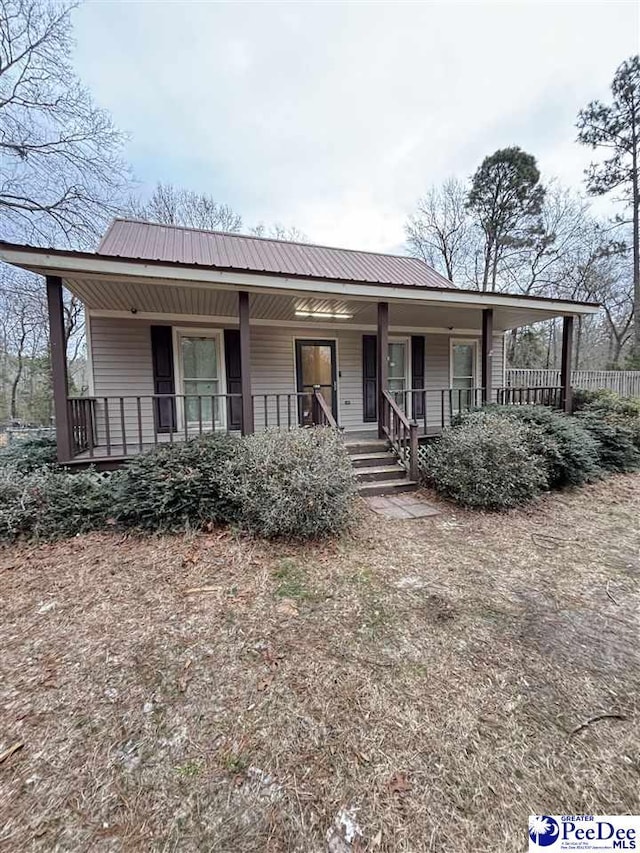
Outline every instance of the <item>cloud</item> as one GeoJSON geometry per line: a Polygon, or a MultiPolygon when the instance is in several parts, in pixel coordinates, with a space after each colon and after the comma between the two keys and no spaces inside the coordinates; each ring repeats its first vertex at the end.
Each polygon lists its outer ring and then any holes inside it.
{"type": "Polygon", "coordinates": [[[469,176],[487,153],[507,144],[518,144],[537,155],[544,171],[576,185],[591,154],[574,144],[576,111],[593,97],[606,98],[609,81],[618,62],[635,51],[639,11],[634,3],[598,3],[214,3],[86,3],[76,14],[77,68],[98,99],[131,136],[127,154],[144,186],[163,180],[208,192],[242,212],[246,223],[261,221],[295,225],[316,241],[386,250],[402,242],[404,220],[428,185],[450,175],[469,176]]]}

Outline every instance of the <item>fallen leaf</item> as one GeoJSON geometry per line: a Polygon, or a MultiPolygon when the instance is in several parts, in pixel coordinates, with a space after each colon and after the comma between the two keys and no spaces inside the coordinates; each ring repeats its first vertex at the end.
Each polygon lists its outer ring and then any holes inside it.
{"type": "Polygon", "coordinates": [[[379,830],[376,834],[371,840],[371,846],[374,847],[380,847],[382,843],[382,830],[379,830]]]}
{"type": "Polygon", "coordinates": [[[398,772],[391,777],[388,783],[389,790],[393,793],[400,795],[403,795],[412,789],[412,785],[408,780],[405,774],[398,772]]]}

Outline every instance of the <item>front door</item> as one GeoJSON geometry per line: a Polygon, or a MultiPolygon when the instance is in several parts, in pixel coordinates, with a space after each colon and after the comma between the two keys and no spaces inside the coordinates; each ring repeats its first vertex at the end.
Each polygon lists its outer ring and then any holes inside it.
{"type": "Polygon", "coordinates": [[[336,351],[335,341],[327,340],[296,340],[296,365],[297,391],[305,396],[299,396],[299,421],[302,426],[313,425],[313,390],[317,386],[330,408],[337,421],[337,406],[336,351]]]}

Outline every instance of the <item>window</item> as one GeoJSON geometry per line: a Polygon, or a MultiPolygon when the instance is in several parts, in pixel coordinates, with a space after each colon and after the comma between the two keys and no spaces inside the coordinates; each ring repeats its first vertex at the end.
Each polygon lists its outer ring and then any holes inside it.
{"type": "Polygon", "coordinates": [[[180,335],[180,348],[185,417],[188,424],[211,423],[212,420],[221,421],[222,401],[213,396],[222,393],[219,340],[218,334],[211,336],[180,335]]]}
{"type": "Polygon", "coordinates": [[[477,341],[451,341],[451,387],[453,391],[453,406],[455,411],[472,406],[474,402],[474,391],[476,384],[477,341]]]}
{"type": "Polygon", "coordinates": [[[401,394],[407,389],[406,352],[406,342],[390,342],[388,346],[388,387],[390,392],[398,395],[397,400],[402,400],[401,394]]]}

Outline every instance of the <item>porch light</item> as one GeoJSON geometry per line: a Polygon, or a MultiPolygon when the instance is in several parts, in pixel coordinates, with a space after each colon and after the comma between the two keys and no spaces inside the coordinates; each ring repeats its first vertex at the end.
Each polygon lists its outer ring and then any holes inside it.
{"type": "Polygon", "coordinates": [[[296,317],[316,319],[336,319],[340,320],[345,319],[352,319],[353,315],[349,313],[341,312],[333,312],[311,311],[297,310],[294,312],[296,317]]]}

